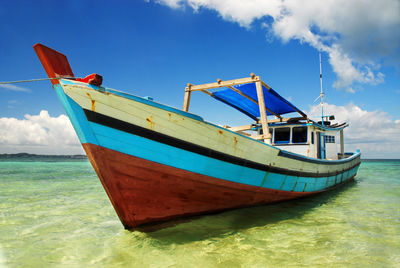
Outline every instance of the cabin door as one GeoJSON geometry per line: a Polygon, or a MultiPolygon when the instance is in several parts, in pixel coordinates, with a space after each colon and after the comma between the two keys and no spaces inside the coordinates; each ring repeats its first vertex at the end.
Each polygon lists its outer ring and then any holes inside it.
{"type": "Polygon", "coordinates": [[[318,158],[321,159],[326,159],[326,154],[325,137],[324,133],[320,132],[317,132],[317,147],[318,158]]]}

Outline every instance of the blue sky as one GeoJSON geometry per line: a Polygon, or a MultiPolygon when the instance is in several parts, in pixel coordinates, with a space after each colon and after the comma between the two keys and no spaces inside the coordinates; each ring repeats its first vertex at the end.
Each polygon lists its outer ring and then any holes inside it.
{"type": "MultiPolygon", "coordinates": [[[[188,82],[195,84],[245,77],[254,72],[283,96],[290,99],[296,106],[312,114],[317,113],[314,100],[320,94],[318,50],[322,49],[324,82],[328,113],[339,113],[339,118],[350,121],[355,127],[349,129],[349,149],[359,147],[371,157],[400,157],[400,103],[400,47],[399,18],[400,9],[397,1],[385,0],[386,9],[375,9],[372,2],[356,9],[353,5],[334,5],[336,9],[330,8],[330,0],[319,10],[315,11],[315,1],[305,1],[301,10],[291,1],[286,1],[286,10],[279,9],[283,2],[278,1],[262,2],[249,0],[249,6],[238,1],[197,0],[139,1],[1,1],[0,8],[0,81],[8,81],[47,77],[32,48],[34,44],[39,42],[56,49],[67,55],[76,77],[96,72],[102,75],[106,86],[141,96],[152,96],[156,101],[180,108],[182,107],[184,88],[188,82]],[[374,136],[368,135],[359,135],[360,131],[368,132],[372,128],[390,129],[374,136]],[[361,17],[356,13],[365,8],[361,17]],[[318,14],[323,14],[318,22],[318,14]],[[378,122],[380,117],[385,123],[378,122]]],[[[64,121],[64,111],[48,81],[0,87],[0,152],[16,152],[22,150],[46,154],[45,143],[27,138],[29,128],[42,129],[50,135],[52,125],[48,122],[64,121]],[[19,134],[15,133],[16,124],[21,129],[19,134]],[[47,111],[48,115],[39,116],[42,110],[47,111]]],[[[190,111],[201,115],[209,121],[219,123],[246,123],[247,118],[199,93],[193,95],[190,111]]],[[[47,148],[61,148],[56,153],[82,152],[71,137],[71,148],[47,144],[47,148]]]]}

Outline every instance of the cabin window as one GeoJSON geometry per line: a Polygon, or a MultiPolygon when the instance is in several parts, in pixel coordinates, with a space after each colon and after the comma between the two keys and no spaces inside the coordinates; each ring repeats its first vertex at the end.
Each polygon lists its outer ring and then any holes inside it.
{"type": "Polygon", "coordinates": [[[335,136],[327,135],[325,135],[325,143],[335,143],[335,136]]]}
{"type": "Polygon", "coordinates": [[[314,132],[311,132],[311,143],[314,144],[314,132]]]}
{"type": "Polygon", "coordinates": [[[306,143],[307,141],[307,127],[293,127],[292,138],[292,142],[295,143],[306,143]]]}
{"type": "Polygon", "coordinates": [[[275,128],[274,143],[290,143],[290,128],[288,127],[285,127],[281,128],[275,128]]]}

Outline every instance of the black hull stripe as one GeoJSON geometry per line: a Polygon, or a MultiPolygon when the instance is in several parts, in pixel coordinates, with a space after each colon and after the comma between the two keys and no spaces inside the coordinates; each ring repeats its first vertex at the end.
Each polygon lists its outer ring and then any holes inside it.
{"type": "Polygon", "coordinates": [[[322,173],[315,173],[298,171],[294,171],[266,165],[220,152],[182,140],[151,130],[111,117],[92,111],[84,109],[84,111],[88,121],[139,136],[155,141],[178,148],[195,153],[216,159],[238,165],[264,171],[299,177],[322,177],[333,176],[349,170],[355,167],[355,165],[347,169],[336,172],[322,173]]]}

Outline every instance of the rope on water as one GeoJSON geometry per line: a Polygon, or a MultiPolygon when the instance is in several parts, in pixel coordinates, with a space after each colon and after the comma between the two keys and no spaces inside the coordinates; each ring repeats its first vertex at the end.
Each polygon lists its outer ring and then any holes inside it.
{"type": "Polygon", "coordinates": [[[23,83],[28,82],[32,82],[48,80],[63,79],[75,79],[75,77],[58,77],[56,78],[42,78],[36,79],[20,80],[14,81],[0,82],[0,85],[7,84],[23,83]]]}

